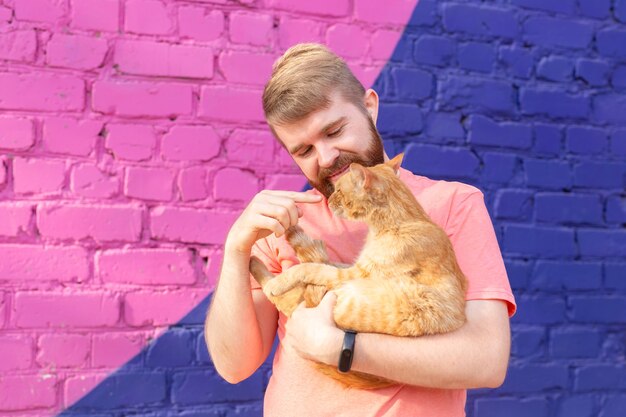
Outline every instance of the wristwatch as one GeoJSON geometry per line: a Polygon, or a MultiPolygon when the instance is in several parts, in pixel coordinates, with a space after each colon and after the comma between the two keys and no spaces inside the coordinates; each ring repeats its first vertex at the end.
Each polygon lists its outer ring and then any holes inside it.
{"type": "Polygon", "coordinates": [[[355,341],[356,337],[356,332],[350,330],[346,330],[344,336],[343,344],[342,349],[340,355],[338,366],[338,370],[343,373],[346,373],[350,370],[354,354],[355,341]]]}

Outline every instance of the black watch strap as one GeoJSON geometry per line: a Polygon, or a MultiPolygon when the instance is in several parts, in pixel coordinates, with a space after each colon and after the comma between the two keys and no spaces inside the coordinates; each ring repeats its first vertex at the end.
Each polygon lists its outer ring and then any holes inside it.
{"type": "Polygon", "coordinates": [[[341,349],[339,361],[338,366],[338,370],[344,374],[350,370],[354,354],[355,342],[356,336],[356,332],[350,330],[346,330],[345,332],[342,349],[341,349]]]}

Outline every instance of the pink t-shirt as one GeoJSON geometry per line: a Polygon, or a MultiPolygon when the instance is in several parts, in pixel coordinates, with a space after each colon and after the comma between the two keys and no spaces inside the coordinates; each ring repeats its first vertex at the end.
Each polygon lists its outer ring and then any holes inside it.
{"type": "MultiPolygon", "coordinates": [[[[399,385],[377,390],[347,389],[333,380],[318,373],[312,363],[279,346],[274,357],[273,370],[265,396],[264,415],[269,417],[376,416],[442,416],[451,417],[464,416],[466,390],[435,389],[404,385],[399,385]]],[[[457,182],[437,181],[415,175],[401,168],[400,179],[408,186],[432,220],[446,231],[453,245],[460,267],[469,280],[466,300],[495,299],[506,301],[510,317],[514,314],[516,306],[491,221],[485,206],[482,193],[475,187],[457,182]]],[[[331,261],[351,264],[355,261],[364,243],[367,232],[365,223],[350,221],[333,216],[325,201],[315,204],[302,204],[303,215],[298,223],[310,237],[325,241],[331,261]]],[[[277,239],[272,235],[255,243],[252,253],[263,261],[271,272],[277,274],[298,262],[293,250],[283,238],[277,239]]],[[[279,313],[278,334],[280,341],[284,337],[286,317],[279,313]]],[[[251,278],[253,290],[259,290],[258,284],[251,278]]],[[[315,189],[308,193],[319,194],[315,189]]]]}

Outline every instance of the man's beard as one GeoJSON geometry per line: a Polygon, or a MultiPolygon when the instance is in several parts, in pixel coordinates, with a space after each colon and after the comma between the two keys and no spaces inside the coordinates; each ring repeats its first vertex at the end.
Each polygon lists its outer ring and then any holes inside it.
{"type": "Polygon", "coordinates": [[[381,138],[371,118],[367,117],[369,122],[370,138],[370,145],[363,158],[359,155],[347,153],[341,153],[331,167],[320,169],[317,180],[309,180],[310,185],[324,195],[328,199],[335,189],[333,184],[328,177],[353,163],[358,163],[361,165],[369,167],[380,164],[384,162],[384,150],[381,138]]]}

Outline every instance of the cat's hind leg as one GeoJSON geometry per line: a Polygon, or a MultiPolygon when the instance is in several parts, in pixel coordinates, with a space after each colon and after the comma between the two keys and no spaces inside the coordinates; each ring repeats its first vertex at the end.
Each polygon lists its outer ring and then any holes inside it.
{"type": "Polygon", "coordinates": [[[328,291],[331,290],[341,283],[353,278],[353,272],[352,268],[342,269],[330,265],[314,263],[302,263],[294,266],[288,269],[268,282],[264,288],[265,293],[277,296],[301,284],[312,284],[326,287],[328,291]]]}

